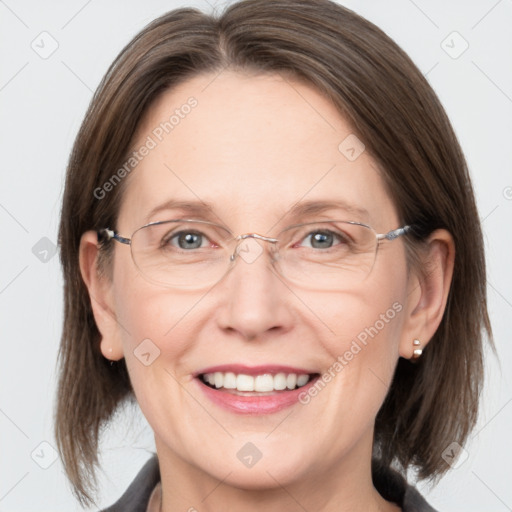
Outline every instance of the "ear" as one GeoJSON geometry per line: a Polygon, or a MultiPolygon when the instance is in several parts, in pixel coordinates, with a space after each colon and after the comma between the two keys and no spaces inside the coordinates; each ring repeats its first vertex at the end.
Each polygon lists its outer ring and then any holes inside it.
{"type": "Polygon", "coordinates": [[[99,254],[99,245],[96,231],[87,231],[82,235],[80,244],[79,255],[79,262],[82,277],[88,290],[92,309],[96,324],[101,335],[100,348],[104,357],[110,360],[120,360],[123,356],[123,352],[118,323],[114,311],[113,305],[111,280],[106,274],[99,272],[97,263],[99,254]]]}
{"type": "Polygon", "coordinates": [[[420,259],[422,268],[418,269],[411,268],[409,279],[406,313],[399,349],[400,356],[409,359],[413,356],[413,350],[418,348],[424,349],[437,330],[443,317],[450,288],[453,272],[455,256],[455,247],[452,236],[447,230],[440,229],[433,232],[427,240],[425,248],[422,252],[420,259]],[[421,342],[419,346],[412,345],[415,338],[421,342]]]}

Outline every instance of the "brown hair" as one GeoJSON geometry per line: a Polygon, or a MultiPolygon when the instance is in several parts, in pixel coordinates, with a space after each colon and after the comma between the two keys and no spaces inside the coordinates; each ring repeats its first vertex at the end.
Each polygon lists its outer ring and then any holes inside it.
{"type": "Polygon", "coordinates": [[[231,5],[219,16],[205,14],[195,9],[178,9],[165,14],[148,25],[121,51],[98,87],[76,139],[68,165],[59,236],[65,284],[64,324],[59,357],[60,370],[56,411],[55,435],[65,470],[80,504],[90,504],[95,484],[99,435],[122,403],[135,400],[124,360],[111,367],[99,350],[100,337],[92,312],[89,296],[79,270],[79,243],[84,231],[115,226],[125,180],[113,188],[106,200],[98,200],[94,193],[123,164],[140,121],[159,95],[164,91],[197,74],[227,69],[287,74],[306,81],[333,101],[380,167],[402,222],[417,226],[409,244],[418,246],[436,228],[446,228],[454,238],[456,253],[454,274],[443,321],[417,365],[400,358],[389,393],[376,419],[374,449],[383,464],[417,468],[420,479],[439,477],[449,468],[440,455],[453,440],[463,445],[476,421],[483,376],[483,330],[492,342],[486,303],[486,273],[481,229],[465,159],[443,108],[429,84],[407,55],[380,29],[348,9],[327,0],[247,0],[231,5]]]}

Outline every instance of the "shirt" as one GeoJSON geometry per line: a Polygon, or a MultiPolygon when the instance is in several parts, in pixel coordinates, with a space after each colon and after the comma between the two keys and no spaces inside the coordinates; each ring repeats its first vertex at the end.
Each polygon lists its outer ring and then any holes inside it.
{"type": "MultiPolygon", "coordinates": [[[[118,501],[101,512],[152,512],[159,500],[159,494],[161,490],[160,481],[160,474],[157,456],[153,455],[144,465],[128,488],[118,501]]],[[[386,468],[372,465],[372,477],[374,485],[383,498],[400,506],[403,512],[436,512],[413,486],[409,485],[403,476],[390,468],[386,468]]]]}

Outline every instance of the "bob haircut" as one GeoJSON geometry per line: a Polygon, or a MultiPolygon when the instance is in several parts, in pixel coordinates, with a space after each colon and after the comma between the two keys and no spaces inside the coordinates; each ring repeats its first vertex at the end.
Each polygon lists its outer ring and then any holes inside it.
{"type": "MultiPolygon", "coordinates": [[[[83,506],[93,502],[90,492],[95,490],[99,437],[122,403],[136,403],[124,359],[111,366],[100,352],[100,335],[93,316],[89,296],[79,270],[79,246],[83,232],[115,226],[126,179],[112,188],[106,201],[98,198],[96,193],[126,161],[134,135],[143,117],[161,93],[201,73],[219,73],[226,69],[255,73],[275,73],[308,83],[333,102],[378,165],[402,223],[415,225],[414,233],[405,237],[409,264],[426,273],[419,257],[424,240],[435,230],[442,227],[453,235],[456,253],[455,268],[443,320],[417,365],[400,358],[390,389],[375,421],[374,463],[394,466],[405,474],[409,468],[416,470],[419,478],[436,480],[450,468],[440,455],[453,440],[463,445],[475,424],[483,378],[483,337],[486,332],[492,347],[492,335],[486,306],[486,277],[482,233],[466,162],[444,109],[426,79],[400,47],[380,29],[348,9],[328,0],[245,0],[231,5],[220,15],[208,15],[190,7],[173,10],[150,23],[121,51],[96,90],[76,139],[68,165],[59,232],[60,254],[64,275],[64,323],[59,356],[59,377],[55,415],[55,433],[58,447],[73,493],[83,506]]],[[[112,244],[104,244],[99,266],[108,264],[112,244]]]]}

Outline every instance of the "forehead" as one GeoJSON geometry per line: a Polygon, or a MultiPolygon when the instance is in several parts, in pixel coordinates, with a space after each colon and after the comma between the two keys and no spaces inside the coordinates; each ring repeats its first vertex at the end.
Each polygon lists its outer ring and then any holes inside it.
{"type": "Polygon", "coordinates": [[[297,204],[327,202],[340,204],[347,208],[339,209],[337,217],[370,222],[378,229],[379,223],[392,224],[396,221],[394,209],[374,161],[355,136],[351,127],[325,97],[309,85],[274,74],[259,75],[225,71],[219,74],[199,75],[164,93],[146,114],[137,131],[131,148],[138,153],[137,162],[129,176],[119,216],[120,224],[131,230],[147,222],[171,218],[175,210],[158,208],[166,204],[206,203],[215,216],[236,230],[238,220],[247,227],[264,227],[297,211],[297,204]]]}

